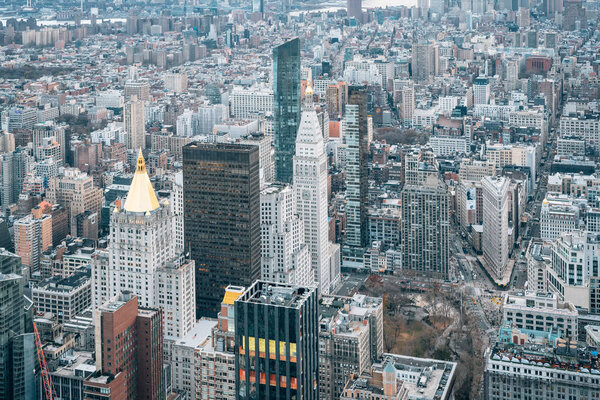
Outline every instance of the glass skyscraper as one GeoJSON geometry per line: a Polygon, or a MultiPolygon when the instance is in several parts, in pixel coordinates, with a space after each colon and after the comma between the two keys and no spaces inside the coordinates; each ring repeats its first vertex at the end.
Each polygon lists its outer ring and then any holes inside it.
{"type": "Polygon", "coordinates": [[[275,180],[284,183],[292,183],[293,177],[293,159],[295,152],[296,137],[301,117],[301,83],[300,42],[298,37],[273,48],[273,68],[274,116],[273,125],[274,136],[275,180]]]}
{"type": "Polygon", "coordinates": [[[343,249],[343,255],[344,261],[362,261],[364,249],[368,244],[367,213],[368,199],[368,145],[367,122],[367,99],[366,88],[362,86],[350,86],[349,91],[349,98],[344,117],[344,141],[346,145],[346,185],[347,189],[346,196],[347,201],[346,210],[347,225],[345,245],[343,249]]]}
{"type": "Polygon", "coordinates": [[[278,399],[317,400],[319,392],[318,382],[318,303],[316,287],[305,287],[261,281],[257,281],[242,294],[235,302],[235,331],[236,399],[241,400],[249,399],[273,400],[278,399]]]}
{"type": "Polygon", "coordinates": [[[195,262],[196,270],[196,313],[198,317],[206,316],[215,317],[220,309],[220,305],[228,285],[250,286],[260,275],[261,262],[260,221],[260,192],[259,147],[252,145],[196,142],[183,147],[183,167],[185,234],[184,246],[195,262]]]}

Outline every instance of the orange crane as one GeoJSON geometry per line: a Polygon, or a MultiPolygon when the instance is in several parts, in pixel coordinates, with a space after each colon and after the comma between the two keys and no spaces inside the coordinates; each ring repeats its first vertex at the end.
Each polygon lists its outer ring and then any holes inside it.
{"type": "Polygon", "coordinates": [[[35,338],[36,348],[36,352],[38,360],[40,367],[44,389],[46,396],[46,400],[53,400],[55,391],[48,369],[45,358],[38,331],[35,323],[33,323],[34,334],[35,338]]]}

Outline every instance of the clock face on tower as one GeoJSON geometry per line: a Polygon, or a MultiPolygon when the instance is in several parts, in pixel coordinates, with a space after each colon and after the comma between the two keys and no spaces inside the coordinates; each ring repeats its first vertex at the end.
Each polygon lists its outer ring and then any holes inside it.
{"type": "Polygon", "coordinates": [[[308,190],[303,190],[302,195],[302,199],[305,200],[310,200],[311,196],[310,191],[308,190]]]}

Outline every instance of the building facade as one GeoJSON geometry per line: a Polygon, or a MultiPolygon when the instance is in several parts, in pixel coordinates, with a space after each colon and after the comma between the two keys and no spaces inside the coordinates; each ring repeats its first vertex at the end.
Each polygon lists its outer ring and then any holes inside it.
{"type": "Polygon", "coordinates": [[[247,286],[260,277],[261,256],[260,239],[260,201],[259,148],[253,145],[202,143],[193,143],[184,147],[183,152],[184,165],[183,174],[185,229],[185,246],[196,263],[196,304],[197,316],[216,316],[226,287],[231,284],[247,286]]]}

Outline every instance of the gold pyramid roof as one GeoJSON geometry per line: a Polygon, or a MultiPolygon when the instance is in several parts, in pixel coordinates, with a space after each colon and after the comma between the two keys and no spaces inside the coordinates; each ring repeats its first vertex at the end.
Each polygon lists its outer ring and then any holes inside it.
{"type": "Polygon", "coordinates": [[[159,208],[159,203],[147,173],[144,160],[141,149],[140,149],[137,161],[136,171],[133,179],[123,208],[125,211],[146,213],[159,208]]]}

